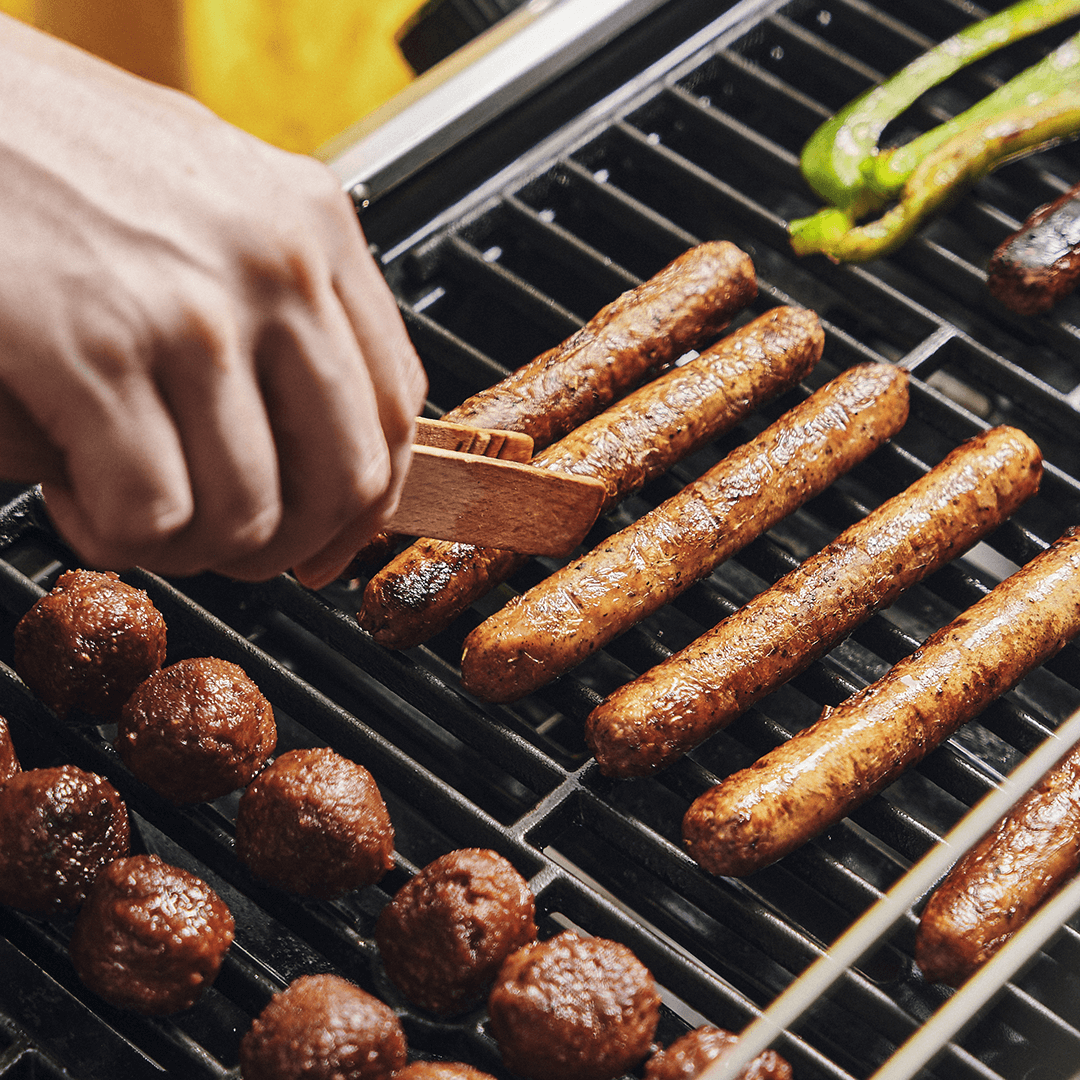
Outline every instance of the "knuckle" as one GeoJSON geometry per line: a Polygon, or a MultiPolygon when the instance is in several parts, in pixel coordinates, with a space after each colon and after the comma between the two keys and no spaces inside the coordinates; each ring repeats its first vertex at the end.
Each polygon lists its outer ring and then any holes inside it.
{"type": "Polygon", "coordinates": [[[219,535],[212,542],[217,549],[218,557],[231,559],[251,555],[268,547],[273,541],[282,523],[282,509],[277,503],[268,503],[245,511],[236,510],[220,523],[216,531],[219,535]]]}

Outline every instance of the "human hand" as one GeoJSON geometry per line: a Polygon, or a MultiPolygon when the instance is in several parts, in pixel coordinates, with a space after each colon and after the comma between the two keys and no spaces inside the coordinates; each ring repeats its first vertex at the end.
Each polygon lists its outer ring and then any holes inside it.
{"type": "Polygon", "coordinates": [[[391,295],[367,247],[350,202],[328,169],[311,159],[282,152],[225,123],[189,98],[141,80],[0,15],[0,95],[6,120],[0,132],[0,227],[7,251],[0,269],[0,418],[12,421],[0,443],[0,478],[43,481],[47,509],[59,532],[87,564],[111,569],[134,565],[176,576],[212,570],[246,580],[263,579],[290,567],[312,588],[334,579],[361,545],[389,521],[407,468],[415,418],[422,408],[427,383],[391,295]]]}

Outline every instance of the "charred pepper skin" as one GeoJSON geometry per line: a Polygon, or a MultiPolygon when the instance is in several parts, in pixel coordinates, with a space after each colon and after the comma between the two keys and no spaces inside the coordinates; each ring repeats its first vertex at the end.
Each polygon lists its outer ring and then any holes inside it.
{"type": "Polygon", "coordinates": [[[886,256],[906,242],[931,214],[959,195],[966,187],[1019,154],[1033,152],[1080,131],[1080,114],[1076,100],[1080,66],[1080,34],[1070,37],[1054,51],[958,115],[901,146],[883,151],[876,145],[884,126],[928,88],[965,64],[1003,45],[1077,14],[1078,3],[1034,4],[1025,1],[964,29],[852,103],[814,133],[802,150],[801,163],[805,178],[830,204],[815,214],[789,222],[791,245],[797,255],[822,254],[837,262],[863,262],[886,256]],[[878,219],[861,226],[857,222],[898,199],[900,203],[878,219]]]}
{"type": "Polygon", "coordinates": [[[880,205],[882,190],[869,184],[866,166],[879,152],[878,142],[886,126],[924,93],[964,67],[1009,44],[1054,25],[1073,15],[1080,14],[1080,0],[1021,0],[1002,11],[970,25],[916,58],[893,76],[853,100],[814,132],[802,150],[800,164],[804,177],[817,194],[833,206],[850,212],[854,218],[880,205]]]}

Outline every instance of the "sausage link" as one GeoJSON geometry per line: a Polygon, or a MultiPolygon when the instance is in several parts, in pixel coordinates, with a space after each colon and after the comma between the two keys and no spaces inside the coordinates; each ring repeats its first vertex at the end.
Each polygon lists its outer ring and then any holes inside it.
{"type": "MultiPolygon", "coordinates": [[[[685,354],[712,341],[757,295],[756,273],[750,257],[730,241],[709,241],[689,249],[645,282],[621,294],[563,342],[541,354],[489,388],[480,391],[446,413],[443,419],[473,426],[525,432],[533,438],[535,451],[543,449],[685,354]]],[[[395,543],[393,533],[378,534],[357,555],[345,576],[359,572],[362,564],[385,561],[395,543]]]]}
{"type": "Polygon", "coordinates": [[[757,295],[756,275],[750,257],[729,241],[709,241],[688,250],[651,278],[615,299],[568,339],[446,413],[443,419],[473,426],[525,432],[533,438],[536,451],[547,447],[638,385],[643,379],[664,369],[688,351],[713,340],[757,295]]]}
{"type": "Polygon", "coordinates": [[[1080,750],[1074,750],[996,824],[986,836],[961,858],[931,896],[922,913],[916,936],[915,959],[927,980],[958,987],[985,962],[1021,927],[1038,907],[1060,889],[1080,868],[1080,750]]]}
{"type": "Polygon", "coordinates": [[[1005,306],[1022,316],[1046,313],[1064,296],[1073,291],[1080,280],[1080,185],[1076,185],[1061,196],[1032,213],[1019,229],[1008,237],[995,249],[987,267],[987,285],[991,294],[1005,306]]]}
{"type": "Polygon", "coordinates": [[[834,708],[826,708],[817,722],[697,798],[683,817],[683,839],[692,857],[711,873],[743,877],[775,861],[832,826],[920,760],[1034,668],[1059,651],[1080,629],[1080,530],[1074,529],[939,631],[877,681],[834,708]]]}
{"type": "MultiPolygon", "coordinates": [[[[815,366],[823,350],[824,334],[817,316],[806,308],[780,307],[761,315],[682,366],[665,373],[533,457],[533,465],[603,479],[608,489],[605,510],[744,418],[752,410],[797,383],[815,366]]],[[[443,629],[469,605],[522,566],[529,557],[510,552],[442,541],[421,540],[400,554],[369,581],[358,617],[361,626],[388,648],[410,648],[443,629]]]]}
{"type": "Polygon", "coordinates": [[[842,373],[670,499],[506,605],[468,635],[462,660],[462,683],[468,691],[487,701],[515,701],[570,669],[710,573],[719,564],[825,488],[903,427],[908,415],[907,372],[890,364],[863,364],[842,373]]]}
{"type": "Polygon", "coordinates": [[[1039,488],[1042,458],[1034,442],[1015,428],[999,427],[969,439],[906,490],[878,507],[811,558],[676,654],[609,695],[586,719],[585,737],[605,776],[644,776],[667,765],[728,724],[753,703],[799,673],[879,609],[891,603],[901,592],[966,550],[1003,521],[1039,488]]]}

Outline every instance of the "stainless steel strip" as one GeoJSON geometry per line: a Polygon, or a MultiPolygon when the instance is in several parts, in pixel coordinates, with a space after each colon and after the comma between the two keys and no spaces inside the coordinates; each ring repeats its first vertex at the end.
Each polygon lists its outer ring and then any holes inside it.
{"type": "Polygon", "coordinates": [[[328,144],[319,154],[338,175],[347,191],[361,190],[362,197],[375,199],[456,143],[521,100],[579,64],[626,29],[672,0],[531,0],[419,78],[400,95],[328,144]]]}
{"type": "Polygon", "coordinates": [[[1077,877],[1041,907],[1007,942],[1002,948],[927,1020],[873,1076],[870,1080],[907,1080],[932,1059],[998,992],[1004,985],[1080,908],[1080,877],[1077,877]]]}
{"type": "MultiPolygon", "coordinates": [[[[974,806],[947,835],[918,861],[821,956],[756,1019],[745,1029],[735,1047],[704,1070],[698,1080],[734,1080],[743,1068],[796,1022],[810,1008],[923,897],[961,856],[1080,740],[1080,710],[1071,716],[996,787],[974,806]]],[[[951,998],[962,1002],[941,1023],[924,1025],[931,1033],[905,1053],[895,1071],[889,1062],[872,1080],[907,1080],[948,1042],[958,1028],[1007,981],[1073,913],[1080,902],[1080,885],[1074,884],[1060,894],[1049,915],[1039,919],[1034,930],[1024,935],[1020,945],[1009,949],[1004,961],[986,965],[991,973],[979,979],[970,995],[966,985],[951,998]]]]}

